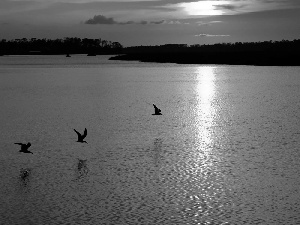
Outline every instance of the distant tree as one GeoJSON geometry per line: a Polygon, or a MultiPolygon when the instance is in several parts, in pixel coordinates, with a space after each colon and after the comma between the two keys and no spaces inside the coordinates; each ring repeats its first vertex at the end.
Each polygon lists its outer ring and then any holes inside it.
{"type": "Polygon", "coordinates": [[[86,38],[82,39],[75,37],[64,37],[66,38],[53,40],[49,39],[41,39],[33,38],[29,39],[25,38],[10,40],[2,39],[0,42],[0,54],[45,54],[84,54],[93,52],[93,54],[116,54],[121,53],[123,47],[120,43],[116,42],[107,41],[100,38],[96,39],[92,39],[86,38]]]}

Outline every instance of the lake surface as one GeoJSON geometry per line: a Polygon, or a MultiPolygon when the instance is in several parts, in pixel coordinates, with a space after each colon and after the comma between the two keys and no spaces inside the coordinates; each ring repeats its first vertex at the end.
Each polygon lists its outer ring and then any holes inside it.
{"type": "Polygon", "coordinates": [[[0,157],[0,224],[151,224],[239,224],[300,224],[300,67],[273,67],[206,65],[186,65],[108,61],[109,56],[88,57],[81,55],[75,55],[70,58],[63,56],[0,56],[0,125],[1,140],[0,157]],[[30,149],[34,154],[26,154],[18,152],[21,147],[14,142],[32,142],[30,149]],[[83,133],[85,127],[88,131],[87,144],[76,142],[77,136],[73,129],[83,133]],[[162,116],[154,116],[153,102],[162,110],[162,116]]]}

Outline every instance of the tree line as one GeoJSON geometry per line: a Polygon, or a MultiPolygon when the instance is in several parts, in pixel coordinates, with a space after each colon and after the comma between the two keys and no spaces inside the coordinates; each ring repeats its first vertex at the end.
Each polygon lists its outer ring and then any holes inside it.
{"type": "Polygon", "coordinates": [[[169,44],[150,46],[136,46],[124,48],[123,51],[125,53],[141,53],[164,52],[168,53],[175,52],[251,52],[274,51],[293,51],[300,50],[300,39],[296,39],[292,41],[286,40],[279,41],[275,41],[269,40],[271,41],[253,42],[246,42],[224,43],[219,43],[207,45],[195,44],[191,45],[183,44],[169,44]]]}
{"type": "Polygon", "coordinates": [[[56,54],[88,54],[92,55],[105,54],[118,54],[122,52],[123,46],[118,42],[113,42],[101,39],[95,39],[71,37],[67,37],[62,39],[42,39],[32,38],[28,39],[26,38],[9,40],[3,39],[0,42],[0,55],[14,55],[18,54],[22,55],[26,54],[43,54],[47,55],[56,54]]]}
{"type": "Polygon", "coordinates": [[[300,39],[291,41],[287,40],[277,41],[249,42],[223,43],[208,45],[203,45],[197,44],[193,45],[179,44],[172,44],[153,46],[137,46],[125,48],[122,50],[123,55],[111,57],[112,60],[134,60],[146,62],[176,63],[183,64],[219,64],[242,65],[261,65],[300,66],[300,39]]]}
{"type": "Polygon", "coordinates": [[[149,62],[161,62],[207,64],[240,64],[263,65],[300,65],[300,39],[296,39],[291,41],[287,40],[276,41],[248,42],[222,43],[207,45],[195,44],[191,45],[183,44],[169,44],[150,46],[140,46],[124,47],[118,42],[111,42],[100,38],[96,39],[69,37],[62,39],[38,39],[34,38],[28,39],[24,38],[20,39],[8,40],[4,39],[0,41],[0,55],[27,54],[82,54],[95,55],[106,54],[119,55],[110,59],[125,60],[135,60],[149,62]]]}

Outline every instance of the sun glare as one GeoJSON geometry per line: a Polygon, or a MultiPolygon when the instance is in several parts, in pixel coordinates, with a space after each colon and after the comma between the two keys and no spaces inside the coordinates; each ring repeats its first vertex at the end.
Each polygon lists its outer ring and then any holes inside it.
{"type": "Polygon", "coordinates": [[[221,7],[219,7],[217,6],[225,5],[229,4],[229,1],[198,1],[200,2],[181,3],[181,5],[188,14],[189,15],[223,15],[224,12],[221,7]]]}
{"type": "Polygon", "coordinates": [[[203,144],[208,145],[212,142],[212,140],[211,135],[209,131],[213,125],[215,107],[214,109],[212,102],[214,98],[215,90],[215,75],[214,68],[212,67],[199,67],[197,72],[198,74],[198,78],[199,82],[197,86],[197,92],[199,104],[198,105],[198,125],[199,139],[201,139],[203,144]]]}
{"type": "Polygon", "coordinates": [[[194,152],[192,157],[197,160],[199,160],[199,170],[209,170],[212,165],[212,158],[216,158],[218,156],[212,151],[216,138],[214,132],[215,131],[216,115],[217,111],[215,103],[216,97],[216,74],[215,67],[209,66],[200,66],[196,68],[195,67],[195,71],[197,82],[195,85],[195,93],[197,101],[195,109],[195,131],[194,129],[196,141],[197,151],[194,152]]]}

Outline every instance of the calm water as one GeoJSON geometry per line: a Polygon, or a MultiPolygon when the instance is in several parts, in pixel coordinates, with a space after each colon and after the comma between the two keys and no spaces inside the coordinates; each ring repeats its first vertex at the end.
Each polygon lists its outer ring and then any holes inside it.
{"type": "Polygon", "coordinates": [[[79,55],[68,58],[61,56],[20,56],[0,57],[0,129],[1,137],[0,160],[1,177],[0,188],[0,224],[9,224],[188,224],[300,224],[300,112],[300,67],[213,66],[163,64],[109,61],[107,56],[88,57],[79,55]],[[33,155],[18,153],[20,147],[14,142],[31,142],[33,155]],[[78,143],[74,128],[79,131],[88,130],[87,144],[78,143]],[[152,116],[153,110],[152,102],[162,109],[163,116],[152,116]]]}

